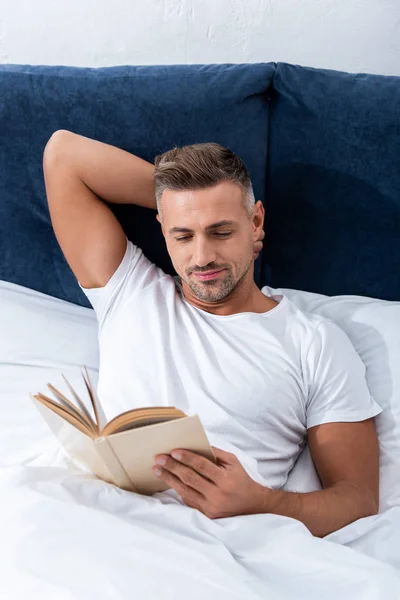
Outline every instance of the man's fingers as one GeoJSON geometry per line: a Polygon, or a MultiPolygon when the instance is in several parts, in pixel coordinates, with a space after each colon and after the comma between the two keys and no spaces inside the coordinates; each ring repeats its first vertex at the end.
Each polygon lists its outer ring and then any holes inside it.
{"type": "Polygon", "coordinates": [[[221,475],[219,467],[213,462],[196,453],[186,450],[181,449],[177,451],[173,451],[172,455],[176,457],[182,464],[186,465],[213,483],[217,483],[218,479],[221,475]],[[178,455],[174,454],[178,451],[178,455]]]}
{"type": "MultiPolygon", "coordinates": [[[[208,477],[205,472],[208,469],[202,469],[203,473],[196,470],[194,465],[199,464],[199,461],[189,461],[193,464],[185,463],[184,460],[188,460],[187,455],[184,459],[184,452],[180,451],[182,458],[180,461],[176,460],[168,455],[161,455],[157,458],[161,458],[165,461],[162,467],[176,476],[186,485],[196,490],[205,495],[210,491],[210,487],[214,485],[208,477]]],[[[198,458],[203,459],[199,455],[193,455],[198,458]]]]}
{"type": "Polygon", "coordinates": [[[257,260],[257,259],[262,251],[263,247],[263,243],[262,241],[265,237],[265,232],[266,231],[262,230],[261,231],[258,238],[254,243],[253,246],[253,260],[257,260]]]}
{"type": "Polygon", "coordinates": [[[223,463],[230,464],[236,463],[238,459],[237,458],[235,454],[234,454],[212,446],[212,448],[217,459],[218,460],[223,463]]]}
{"type": "Polygon", "coordinates": [[[182,449],[176,449],[171,452],[172,458],[176,460],[177,464],[185,465],[203,477],[214,483],[217,481],[219,474],[219,468],[216,464],[196,453],[182,449]]]}
{"type": "Polygon", "coordinates": [[[200,506],[204,500],[204,496],[194,489],[184,484],[177,476],[161,467],[158,466],[153,469],[153,471],[159,470],[160,474],[158,477],[177,492],[181,497],[185,504],[195,507],[200,506]]]}

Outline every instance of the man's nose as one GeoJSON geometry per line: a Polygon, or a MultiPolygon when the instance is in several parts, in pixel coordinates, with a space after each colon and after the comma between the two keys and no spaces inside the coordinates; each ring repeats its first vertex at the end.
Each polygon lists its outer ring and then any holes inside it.
{"type": "Polygon", "coordinates": [[[216,253],[212,243],[209,241],[199,238],[195,242],[194,252],[193,259],[193,263],[199,267],[204,267],[211,263],[216,262],[216,253]]]}

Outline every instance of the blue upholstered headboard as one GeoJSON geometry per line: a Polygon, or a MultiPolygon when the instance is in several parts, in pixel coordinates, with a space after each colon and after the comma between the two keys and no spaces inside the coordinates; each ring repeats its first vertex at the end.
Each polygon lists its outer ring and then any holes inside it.
{"type": "Polygon", "coordinates": [[[266,260],[270,266],[271,286],[306,290],[329,295],[346,294],[372,296],[390,300],[400,300],[400,77],[355,74],[278,64],[274,75],[271,96],[268,167],[266,260]]]}
{"type": "MultiPolygon", "coordinates": [[[[330,294],[361,294],[400,301],[400,78],[368,75],[355,75],[282,64],[262,64],[89,68],[0,65],[0,279],[11,281],[82,305],[89,306],[62,254],[52,230],[46,200],[42,170],[43,149],[52,132],[63,128],[116,145],[150,160],[173,145],[217,140],[240,154],[250,169],[257,198],[266,203],[266,242],[263,256],[256,266],[257,282],[330,294]]],[[[150,259],[169,272],[173,270],[153,211],[131,206],[111,205],[129,238],[142,247],[150,259]]]]}

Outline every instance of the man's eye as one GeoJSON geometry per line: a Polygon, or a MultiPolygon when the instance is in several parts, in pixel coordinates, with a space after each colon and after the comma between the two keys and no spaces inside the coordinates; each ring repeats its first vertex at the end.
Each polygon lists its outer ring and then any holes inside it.
{"type": "MultiPolygon", "coordinates": [[[[221,238],[225,238],[231,235],[233,233],[231,232],[214,232],[213,235],[221,238]]],[[[175,237],[176,241],[180,241],[185,242],[189,241],[193,238],[192,237],[191,235],[184,235],[186,236],[181,236],[176,238],[175,237]]]]}

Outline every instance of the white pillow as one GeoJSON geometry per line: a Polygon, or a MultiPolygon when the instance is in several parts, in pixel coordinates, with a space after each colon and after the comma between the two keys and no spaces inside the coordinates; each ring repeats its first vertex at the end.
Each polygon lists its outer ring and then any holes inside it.
{"type": "MultiPolygon", "coordinates": [[[[380,446],[380,510],[383,511],[391,507],[400,505],[400,302],[392,302],[357,296],[338,296],[330,297],[308,292],[286,289],[275,289],[265,286],[262,291],[268,295],[283,293],[303,311],[317,313],[332,320],[346,332],[366,366],[366,378],[371,394],[384,410],[376,419],[376,423],[380,446]]],[[[308,451],[299,459],[291,473],[285,488],[301,491],[311,491],[321,487],[308,451]]]]}
{"type": "Polygon", "coordinates": [[[48,382],[67,392],[67,387],[61,375],[65,375],[83,398],[88,398],[81,376],[82,365],[86,364],[93,383],[97,386],[99,358],[98,354],[97,323],[94,311],[12,283],[0,281],[0,465],[41,463],[61,461],[64,455],[60,449],[57,441],[35,407],[28,393],[46,392],[48,382]]]}

